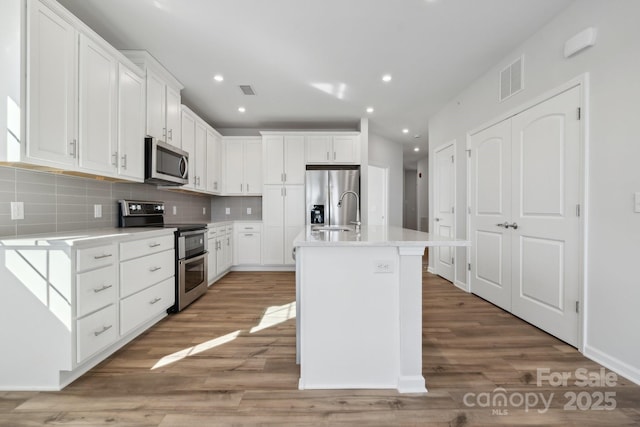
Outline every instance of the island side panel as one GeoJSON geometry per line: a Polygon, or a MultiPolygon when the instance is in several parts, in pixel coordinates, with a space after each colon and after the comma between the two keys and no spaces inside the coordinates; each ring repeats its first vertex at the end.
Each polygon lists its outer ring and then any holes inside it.
{"type": "Polygon", "coordinates": [[[397,388],[399,372],[399,309],[398,292],[400,273],[397,247],[298,247],[297,254],[300,264],[300,285],[299,294],[300,308],[301,370],[300,389],[397,388]],[[379,273],[379,263],[389,266],[379,273]]]}

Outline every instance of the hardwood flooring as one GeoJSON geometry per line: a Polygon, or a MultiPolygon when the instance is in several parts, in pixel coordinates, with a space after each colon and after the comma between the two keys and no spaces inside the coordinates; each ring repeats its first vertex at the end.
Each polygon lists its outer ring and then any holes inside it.
{"type": "Polygon", "coordinates": [[[465,293],[439,277],[423,272],[423,369],[429,392],[425,395],[402,395],[392,390],[301,391],[297,389],[299,369],[295,362],[295,324],[289,304],[295,300],[294,273],[234,273],[226,276],[184,312],[168,317],[75,382],[60,392],[0,392],[0,426],[74,425],[157,426],[301,425],[306,426],[372,425],[379,426],[555,425],[640,425],[640,387],[618,376],[615,386],[582,387],[577,384],[576,369],[582,368],[599,378],[600,366],[584,357],[576,350],[475,296],[465,293]],[[550,373],[571,372],[566,386],[552,387],[547,380],[537,386],[537,368],[548,369],[550,373]],[[572,392],[578,397],[575,410],[570,408],[572,392]],[[587,408],[611,406],[615,402],[615,410],[596,410],[587,408]],[[507,398],[507,406],[499,406],[501,394],[507,398]],[[613,393],[605,401],[597,402],[606,393],[613,393]],[[550,402],[547,411],[541,399],[550,402]],[[266,310],[270,319],[263,319],[266,310]]]}

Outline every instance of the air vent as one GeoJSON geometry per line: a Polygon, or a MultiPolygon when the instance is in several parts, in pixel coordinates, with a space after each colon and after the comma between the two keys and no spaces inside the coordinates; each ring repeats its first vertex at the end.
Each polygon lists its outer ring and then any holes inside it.
{"type": "Polygon", "coordinates": [[[255,95],[255,93],[253,89],[250,85],[241,85],[239,86],[244,95],[255,95]]]}
{"type": "Polygon", "coordinates": [[[523,56],[522,56],[516,60],[505,68],[500,73],[500,87],[499,100],[503,101],[508,98],[521,91],[524,85],[523,76],[523,56]]]}

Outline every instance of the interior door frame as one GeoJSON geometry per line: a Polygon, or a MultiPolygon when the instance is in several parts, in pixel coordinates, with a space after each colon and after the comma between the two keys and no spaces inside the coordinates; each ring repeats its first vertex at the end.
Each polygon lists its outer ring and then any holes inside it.
{"type": "MultiPolygon", "coordinates": [[[[458,208],[457,207],[457,185],[456,172],[457,160],[456,156],[457,148],[457,140],[453,139],[440,145],[433,150],[434,162],[434,183],[433,188],[434,192],[433,203],[434,204],[433,209],[434,215],[431,219],[433,226],[434,234],[437,229],[435,223],[436,216],[439,208],[438,201],[438,196],[440,191],[437,178],[437,153],[450,147],[452,147],[453,155],[453,184],[452,182],[453,190],[452,198],[454,211],[452,214],[452,237],[457,238],[456,216],[458,208]]],[[[453,272],[452,283],[457,286],[457,267],[455,262],[457,257],[456,247],[451,247],[454,261],[452,267],[453,272]]],[[[439,248],[435,247],[437,249],[433,251],[434,260],[433,267],[433,273],[438,274],[437,264],[438,266],[437,256],[439,256],[439,248]]],[[[428,256],[431,257],[432,250],[428,256]]]]}
{"type": "MultiPolygon", "coordinates": [[[[384,217],[385,215],[384,225],[387,226],[389,225],[389,214],[390,210],[389,197],[389,190],[390,184],[389,167],[380,165],[373,163],[369,163],[368,168],[374,167],[382,171],[385,183],[384,192],[384,217]]],[[[367,205],[367,212],[369,208],[367,205]]]]}
{"type": "MultiPolygon", "coordinates": [[[[579,201],[581,209],[580,216],[581,223],[578,246],[581,247],[579,262],[579,303],[580,309],[578,315],[578,342],[577,349],[584,354],[587,326],[586,322],[588,274],[587,270],[588,260],[588,245],[586,240],[588,227],[588,195],[589,183],[588,179],[589,137],[589,72],[580,75],[520,105],[466,132],[466,146],[467,160],[466,165],[467,187],[467,216],[466,221],[467,235],[470,236],[471,179],[470,172],[471,163],[470,154],[471,137],[475,134],[505,120],[576,87],[580,87],[580,109],[581,113],[580,128],[580,155],[579,162],[580,188],[579,201]]],[[[471,270],[467,268],[466,273],[467,287],[466,291],[471,293],[471,270]]],[[[467,259],[470,263],[471,249],[467,247],[467,259]]]]}

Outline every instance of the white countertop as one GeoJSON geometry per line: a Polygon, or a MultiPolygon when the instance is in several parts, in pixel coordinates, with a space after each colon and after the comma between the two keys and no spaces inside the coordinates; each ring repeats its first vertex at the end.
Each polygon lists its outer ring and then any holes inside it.
{"type": "Polygon", "coordinates": [[[397,227],[375,226],[367,226],[363,225],[359,234],[354,231],[321,231],[319,232],[311,231],[311,226],[306,226],[304,230],[297,236],[293,243],[294,247],[312,246],[316,247],[323,246],[329,247],[334,246],[406,246],[419,247],[442,246],[469,246],[470,242],[465,240],[446,238],[419,231],[397,227]]]}
{"type": "Polygon", "coordinates": [[[151,237],[161,235],[172,234],[177,230],[173,228],[138,227],[122,228],[118,228],[114,227],[72,232],[64,232],[52,233],[29,235],[0,239],[0,246],[5,247],[46,246],[66,246],[91,245],[111,242],[125,240],[132,238],[140,238],[151,237]]]}

